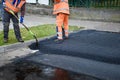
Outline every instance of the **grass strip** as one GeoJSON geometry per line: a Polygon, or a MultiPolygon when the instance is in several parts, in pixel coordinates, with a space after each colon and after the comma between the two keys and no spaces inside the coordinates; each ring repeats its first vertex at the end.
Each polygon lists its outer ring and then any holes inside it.
{"type": "MultiPolygon", "coordinates": [[[[29,29],[38,37],[36,38],[41,38],[54,35],[56,34],[56,28],[55,24],[43,24],[45,25],[41,25],[29,27],[29,29]]],[[[9,31],[9,38],[8,43],[4,43],[3,40],[3,31],[0,31],[0,46],[5,45],[16,43],[17,41],[15,37],[14,31],[15,30],[11,29],[9,31]]],[[[23,40],[25,41],[34,39],[32,35],[24,28],[22,28],[20,29],[23,40]]],[[[69,26],[69,30],[72,31],[77,31],[83,28],[84,27],[74,26],[69,26]]]]}

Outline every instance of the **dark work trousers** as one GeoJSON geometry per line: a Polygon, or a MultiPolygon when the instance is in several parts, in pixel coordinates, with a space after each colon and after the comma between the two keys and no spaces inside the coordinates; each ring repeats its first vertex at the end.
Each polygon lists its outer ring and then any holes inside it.
{"type": "MultiPolygon", "coordinates": [[[[3,18],[3,25],[4,29],[3,27],[4,35],[4,39],[8,39],[8,35],[9,29],[10,19],[12,19],[14,30],[16,38],[17,39],[21,38],[20,30],[19,26],[19,22],[18,19],[11,14],[5,10],[4,9],[3,18]]],[[[18,14],[14,14],[17,16],[18,18],[18,14]]]]}

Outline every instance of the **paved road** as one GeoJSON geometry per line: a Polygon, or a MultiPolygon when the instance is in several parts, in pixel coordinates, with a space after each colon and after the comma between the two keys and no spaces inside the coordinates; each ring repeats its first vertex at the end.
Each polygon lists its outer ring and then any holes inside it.
{"type": "MultiPolygon", "coordinates": [[[[85,27],[85,29],[93,29],[105,31],[119,32],[120,30],[120,23],[106,22],[91,21],[76,20],[74,20],[70,19],[69,21],[69,25],[73,25],[85,27]]],[[[24,23],[25,24],[29,27],[38,25],[47,24],[55,24],[55,18],[50,16],[46,16],[34,15],[26,14],[25,18],[24,23]]],[[[0,30],[3,30],[3,26],[1,21],[0,24],[0,30]]],[[[12,25],[13,24],[10,24],[10,28],[13,28],[12,25]]],[[[21,27],[23,27],[22,24],[21,27]]]]}

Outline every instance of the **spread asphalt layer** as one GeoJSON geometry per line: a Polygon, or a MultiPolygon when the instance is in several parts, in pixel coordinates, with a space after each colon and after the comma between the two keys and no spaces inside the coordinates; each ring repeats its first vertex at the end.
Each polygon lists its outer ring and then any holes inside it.
{"type": "MultiPolygon", "coordinates": [[[[120,80],[120,41],[120,34],[116,32],[112,32],[93,30],[82,30],[80,31],[75,33],[71,33],[69,38],[68,40],[64,40],[64,42],[60,44],[56,44],[54,40],[57,38],[55,37],[53,37],[43,40],[42,39],[39,43],[39,51],[35,54],[37,55],[32,55],[32,56],[27,58],[28,61],[37,62],[35,63],[40,63],[53,66],[53,67],[57,67],[71,71],[84,74],[89,75],[96,77],[100,79],[111,80],[120,80]]],[[[35,45],[35,43],[34,43],[29,46],[32,49],[36,48],[35,45]]]]}
{"type": "MultiPolygon", "coordinates": [[[[48,39],[43,40],[39,42],[39,49],[42,53],[53,54],[64,55],[78,57],[85,58],[89,59],[96,60],[104,62],[116,64],[120,64],[120,34],[118,33],[107,32],[103,31],[89,30],[84,30],[74,33],[70,34],[70,36],[68,40],[64,40],[64,42],[60,44],[56,44],[54,40],[55,40],[55,37],[48,39]]],[[[37,48],[34,46],[33,45],[34,45],[34,44],[29,47],[34,49],[34,47],[37,48]]]]}

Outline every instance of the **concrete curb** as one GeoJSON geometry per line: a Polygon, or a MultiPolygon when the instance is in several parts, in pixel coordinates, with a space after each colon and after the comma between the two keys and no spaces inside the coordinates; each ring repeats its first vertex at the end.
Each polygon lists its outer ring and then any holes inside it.
{"type": "Polygon", "coordinates": [[[6,53],[10,51],[10,52],[17,49],[22,48],[27,48],[29,46],[27,45],[31,45],[30,44],[35,42],[35,40],[29,40],[31,41],[26,41],[23,43],[18,43],[20,42],[8,45],[0,46],[0,55],[2,53],[6,53]]]}
{"type": "MultiPolygon", "coordinates": [[[[20,48],[28,48],[29,45],[36,42],[35,39],[31,39],[33,40],[25,41],[24,43],[20,43],[20,42],[8,45],[0,46],[0,54],[2,54],[13,51],[14,50],[16,50],[20,48]]],[[[53,37],[55,35],[51,36],[50,36],[42,38],[38,38],[38,42],[39,41],[53,37]]]]}

